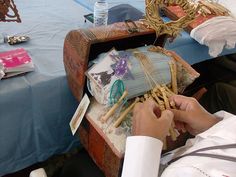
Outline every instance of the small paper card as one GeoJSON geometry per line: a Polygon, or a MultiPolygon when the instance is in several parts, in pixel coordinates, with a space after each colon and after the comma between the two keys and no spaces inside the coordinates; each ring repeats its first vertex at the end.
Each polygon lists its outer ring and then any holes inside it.
{"type": "Polygon", "coordinates": [[[100,63],[97,63],[91,67],[87,73],[86,73],[89,78],[96,83],[96,85],[100,87],[101,89],[106,87],[110,88],[110,84],[111,86],[113,82],[118,79],[115,75],[115,73],[112,67],[111,66],[115,64],[115,63],[114,59],[113,61],[111,55],[118,55],[118,52],[114,49],[112,49],[112,50],[108,52],[109,53],[105,55],[105,58],[103,55],[103,59],[98,62],[100,63]]]}
{"type": "Polygon", "coordinates": [[[90,103],[90,101],[87,95],[88,94],[85,94],[78,107],[77,107],[76,111],[73,116],[70,122],[70,127],[73,135],[75,134],[82,121],[83,118],[90,103]]]}

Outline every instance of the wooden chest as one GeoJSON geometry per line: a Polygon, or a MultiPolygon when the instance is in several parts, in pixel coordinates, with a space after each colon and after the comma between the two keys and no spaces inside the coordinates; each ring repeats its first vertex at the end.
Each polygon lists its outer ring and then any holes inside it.
{"type": "MultiPolygon", "coordinates": [[[[130,33],[127,29],[127,25],[124,23],[118,23],[105,27],[75,30],[68,33],[65,39],[64,48],[64,63],[69,85],[74,95],[79,102],[85,89],[85,73],[88,67],[88,61],[96,58],[98,54],[108,51],[113,47],[119,50],[122,50],[130,48],[134,48],[155,43],[154,45],[163,46],[166,38],[166,36],[160,36],[156,41],[156,36],[155,31],[145,28],[139,21],[137,24],[139,32],[130,33]]],[[[95,162],[107,177],[116,177],[120,176],[123,159],[123,152],[119,151],[99,127],[96,122],[99,117],[99,113],[102,109],[102,106],[93,101],[78,131],[80,140],[82,144],[95,162]]],[[[173,148],[180,144],[176,142],[176,145],[170,146],[173,148]]],[[[181,137],[178,142],[182,142],[181,137]]]]}
{"type": "MultiPolygon", "coordinates": [[[[127,23],[122,22],[103,27],[92,28],[86,29],[82,29],[74,30],[68,33],[65,39],[64,46],[64,64],[66,72],[69,85],[74,95],[79,102],[83,94],[85,82],[85,76],[84,72],[88,69],[88,61],[94,59],[101,53],[109,51],[113,46],[118,50],[122,50],[132,48],[134,48],[146,45],[154,44],[159,46],[163,46],[165,41],[166,36],[160,36],[156,41],[156,34],[154,30],[148,29],[143,25],[139,22],[134,23],[138,26],[138,32],[129,33],[128,28],[127,23]]],[[[128,23],[132,28],[130,23],[128,23]]]]}

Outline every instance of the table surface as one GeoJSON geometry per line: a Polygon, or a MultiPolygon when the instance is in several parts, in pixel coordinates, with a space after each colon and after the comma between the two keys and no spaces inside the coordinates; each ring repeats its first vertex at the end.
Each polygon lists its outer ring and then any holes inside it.
{"type": "Polygon", "coordinates": [[[77,106],[77,102],[71,93],[68,86],[63,61],[63,45],[65,36],[71,30],[84,26],[83,14],[89,13],[86,10],[73,1],[63,0],[14,0],[21,17],[22,23],[0,23],[0,33],[4,33],[8,35],[27,35],[32,39],[28,42],[13,46],[6,44],[0,44],[0,52],[11,50],[22,47],[27,50],[32,59],[35,66],[35,71],[16,77],[3,80],[0,80],[0,144],[1,148],[0,155],[0,176],[19,170],[40,161],[45,160],[52,155],[65,152],[79,144],[77,138],[72,136],[69,126],[69,122],[77,106]]]}

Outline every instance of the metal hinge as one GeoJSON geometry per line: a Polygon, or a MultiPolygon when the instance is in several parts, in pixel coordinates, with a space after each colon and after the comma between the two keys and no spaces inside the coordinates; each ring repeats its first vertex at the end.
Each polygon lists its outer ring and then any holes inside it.
{"type": "Polygon", "coordinates": [[[126,28],[127,26],[127,31],[130,33],[134,33],[139,32],[139,28],[138,27],[135,23],[135,22],[129,19],[127,20],[125,20],[126,28]]]}

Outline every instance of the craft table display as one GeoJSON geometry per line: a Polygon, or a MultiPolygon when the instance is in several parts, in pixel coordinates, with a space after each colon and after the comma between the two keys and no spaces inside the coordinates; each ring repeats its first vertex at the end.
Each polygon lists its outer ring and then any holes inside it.
{"type": "MultiPolygon", "coordinates": [[[[140,31],[137,33],[128,33],[127,26],[125,23],[118,23],[104,27],[84,29],[81,29],[69,32],[66,37],[64,45],[64,63],[70,88],[77,100],[81,100],[85,85],[85,73],[88,68],[88,61],[94,59],[101,53],[109,51],[114,46],[117,50],[121,50],[138,47],[151,44],[155,41],[155,31],[148,29],[140,23],[135,22],[140,31]]],[[[118,177],[122,166],[122,161],[124,153],[124,147],[127,134],[118,129],[109,134],[109,121],[103,125],[100,120],[101,116],[105,114],[107,110],[103,105],[99,104],[93,99],[86,115],[79,129],[79,137],[81,142],[95,162],[100,167],[107,177],[118,177]]],[[[196,78],[198,75],[191,67],[176,55],[176,58],[179,58],[194,78],[196,78]]],[[[169,148],[174,148],[182,143],[186,135],[180,137],[174,144],[170,144],[169,148]]],[[[159,36],[161,37],[156,39],[157,45],[163,46],[165,40],[165,36],[159,36]]]]}

